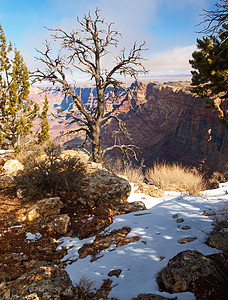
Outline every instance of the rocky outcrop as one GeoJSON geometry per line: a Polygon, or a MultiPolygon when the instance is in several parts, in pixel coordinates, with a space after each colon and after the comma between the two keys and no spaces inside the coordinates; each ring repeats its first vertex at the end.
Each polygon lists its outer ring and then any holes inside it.
{"type": "Polygon", "coordinates": [[[0,298],[4,300],[28,299],[32,300],[45,299],[66,299],[70,300],[73,299],[77,299],[75,296],[75,290],[67,272],[57,265],[51,266],[46,265],[42,265],[35,268],[24,274],[15,280],[11,282],[2,282],[0,285],[0,298]]]}
{"type": "Polygon", "coordinates": [[[85,182],[81,184],[79,192],[80,196],[77,200],[83,204],[83,205],[87,205],[91,207],[99,206],[100,203],[118,203],[126,201],[129,195],[130,195],[131,187],[128,181],[113,174],[104,170],[100,170],[95,172],[88,174],[85,182]]]}
{"type": "Polygon", "coordinates": [[[176,256],[169,260],[167,267],[160,271],[158,275],[157,279],[160,289],[172,293],[176,293],[188,291],[191,291],[194,282],[200,277],[205,277],[211,274],[215,271],[215,267],[211,260],[207,258],[202,254],[200,252],[196,251],[187,250],[179,253],[176,256]]]}

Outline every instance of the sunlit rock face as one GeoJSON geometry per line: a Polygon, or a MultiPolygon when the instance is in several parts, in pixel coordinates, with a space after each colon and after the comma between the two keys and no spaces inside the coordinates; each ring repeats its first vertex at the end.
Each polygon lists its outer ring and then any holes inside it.
{"type": "MultiPolygon", "coordinates": [[[[218,112],[205,108],[205,101],[196,97],[189,92],[189,88],[187,84],[169,84],[157,85],[152,83],[133,85],[136,95],[140,100],[139,108],[134,110],[129,107],[129,111],[120,116],[126,123],[127,128],[130,133],[132,138],[132,142],[122,137],[124,143],[133,143],[140,148],[138,155],[140,159],[144,158],[146,165],[150,165],[157,160],[162,160],[179,162],[201,168],[206,171],[211,171],[216,170],[223,171],[228,169],[228,129],[218,121],[218,112]]],[[[117,128],[117,124],[114,121],[106,126],[104,134],[104,144],[110,144],[110,137],[117,128]]]]}

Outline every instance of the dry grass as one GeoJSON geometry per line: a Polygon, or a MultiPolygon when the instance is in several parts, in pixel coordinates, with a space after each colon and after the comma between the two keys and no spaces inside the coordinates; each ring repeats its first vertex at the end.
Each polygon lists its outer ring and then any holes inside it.
{"type": "Polygon", "coordinates": [[[81,295],[80,299],[84,299],[84,297],[89,295],[92,291],[94,283],[94,281],[91,281],[88,277],[84,276],[82,276],[78,284],[77,283],[75,287],[77,292],[78,293],[80,297],[81,295]]]}
{"type": "Polygon", "coordinates": [[[152,184],[163,190],[170,190],[174,191],[185,192],[191,195],[200,195],[200,191],[201,191],[205,188],[205,184],[203,178],[203,176],[194,169],[180,165],[175,163],[171,164],[165,163],[155,163],[152,168],[147,169],[145,175],[147,180],[152,184]]]}
{"type": "Polygon", "coordinates": [[[132,182],[138,184],[142,184],[144,181],[144,177],[143,170],[141,166],[132,166],[134,165],[130,162],[124,165],[122,161],[119,159],[118,159],[114,161],[110,160],[105,162],[105,166],[109,171],[113,172],[118,175],[123,176],[127,178],[129,182],[132,182]]]}

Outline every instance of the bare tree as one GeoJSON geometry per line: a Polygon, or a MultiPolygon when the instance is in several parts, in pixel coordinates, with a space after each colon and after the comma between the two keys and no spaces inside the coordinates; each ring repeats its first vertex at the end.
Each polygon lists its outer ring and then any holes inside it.
{"type": "Polygon", "coordinates": [[[204,14],[202,14],[203,20],[199,25],[204,24],[206,24],[205,28],[201,31],[199,32],[201,33],[210,34],[219,36],[223,34],[223,33],[227,31],[228,13],[228,0],[221,0],[215,4],[215,9],[213,10],[204,10],[204,14]]]}
{"type": "Polygon", "coordinates": [[[94,19],[89,12],[82,20],[77,19],[81,29],[68,33],[61,29],[48,29],[51,33],[53,41],[59,41],[61,45],[58,54],[55,58],[51,57],[52,50],[50,43],[46,41],[46,49],[44,52],[37,50],[40,55],[37,59],[43,63],[46,67],[44,71],[39,69],[34,73],[36,81],[47,81],[53,83],[53,85],[60,85],[60,89],[68,97],[70,96],[74,103],[79,114],[69,114],[73,121],[78,123],[82,126],[75,131],[85,131],[85,141],[89,138],[92,145],[92,160],[95,162],[102,162],[104,153],[108,150],[112,149],[116,147],[124,151],[128,148],[132,150],[132,145],[115,145],[106,149],[102,149],[101,140],[101,128],[109,119],[113,118],[118,122],[120,130],[126,133],[126,129],[122,120],[119,119],[117,115],[112,114],[108,115],[105,112],[106,104],[107,100],[105,96],[106,89],[112,85],[116,96],[120,88],[123,88],[122,82],[114,77],[117,75],[128,75],[136,78],[139,73],[145,73],[146,71],[142,64],[143,59],[141,54],[145,49],[145,42],[138,46],[136,42],[126,56],[125,49],[116,57],[114,65],[108,70],[102,66],[103,58],[110,53],[110,48],[118,45],[120,33],[113,28],[113,23],[107,24],[104,20],[100,18],[99,10],[96,9],[94,19]],[[97,94],[97,101],[95,109],[90,109],[83,104],[79,96],[76,92],[76,88],[70,82],[66,77],[70,70],[72,76],[75,70],[89,74],[95,82],[97,94]]]}

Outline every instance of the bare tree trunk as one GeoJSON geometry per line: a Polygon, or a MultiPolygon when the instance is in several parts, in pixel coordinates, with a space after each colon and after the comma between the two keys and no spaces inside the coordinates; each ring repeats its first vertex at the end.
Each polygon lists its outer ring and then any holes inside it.
{"type": "Polygon", "coordinates": [[[101,126],[100,126],[97,124],[95,124],[92,128],[91,136],[92,148],[92,161],[98,163],[102,163],[103,159],[103,155],[101,145],[101,126]]]}

